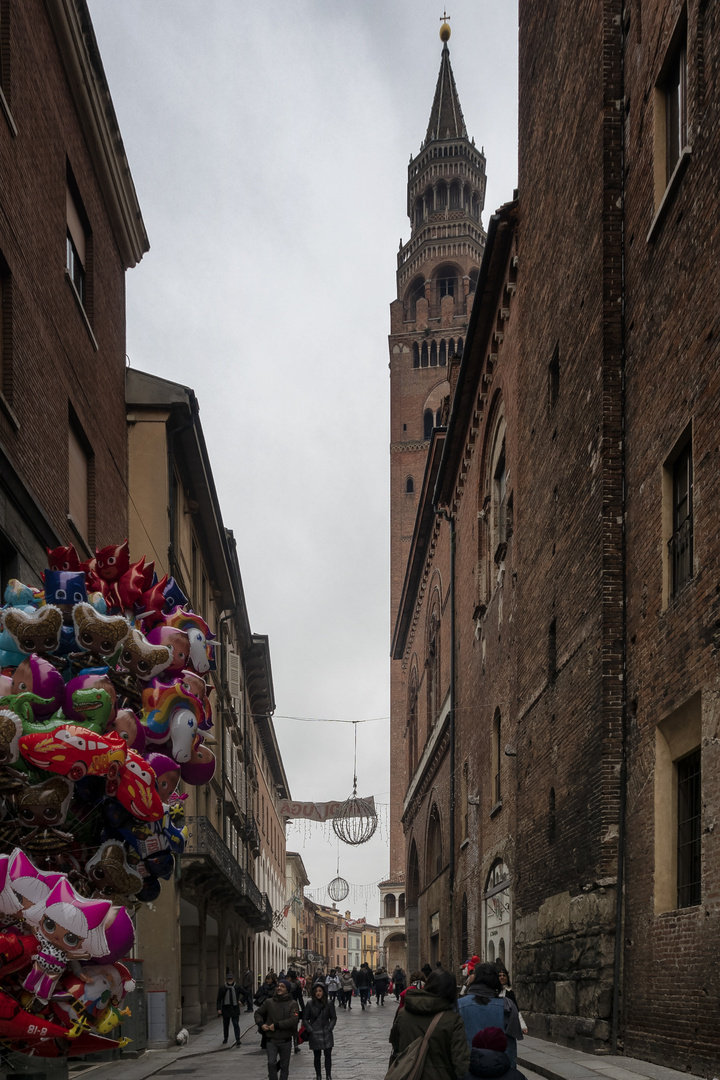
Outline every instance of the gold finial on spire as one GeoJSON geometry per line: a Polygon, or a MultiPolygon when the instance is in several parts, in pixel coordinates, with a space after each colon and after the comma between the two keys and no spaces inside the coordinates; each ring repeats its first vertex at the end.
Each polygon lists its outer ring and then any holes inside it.
{"type": "Polygon", "coordinates": [[[451,29],[448,23],[450,17],[445,10],[441,19],[442,25],[439,32],[440,39],[446,44],[451,35],[451,29]]]}

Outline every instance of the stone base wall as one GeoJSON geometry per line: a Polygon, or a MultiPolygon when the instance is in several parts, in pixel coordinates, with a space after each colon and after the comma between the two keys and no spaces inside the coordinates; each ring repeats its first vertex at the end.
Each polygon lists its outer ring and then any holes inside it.
{"type": "Polygon", "coordinates": [[[598,883],[594,887],[574,897],[566,891],[548,898],[536,912],[518,918],[515,923],[514,988],[531,1035],[544,1038],[588,1052],[609,1049],[614,973],[615,885],[598,883]]]}

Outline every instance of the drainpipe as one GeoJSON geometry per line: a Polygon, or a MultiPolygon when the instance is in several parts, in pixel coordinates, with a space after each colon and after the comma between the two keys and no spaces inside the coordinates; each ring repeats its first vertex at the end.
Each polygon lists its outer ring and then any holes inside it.
{"type": "Polygon", "coordinates": [[[626,43],[624,18],[622,10],[620,14],[621,116],[621,156],[620,165],[621,187],[621,309],[620,322],[621,344],[621,416],[622,430],[621,453],[622,497],[621,511],[622,525],[621,554],[623,675],[621,709],[621,753],[619,783],[618,838],[613,987],[611,1041],[611,1054],[617,1054],[620,1019],[620,995],[623,966],[624,906],[624,885],[626,830],[628,698],[627,681],[627,542],[626,509],[626,361],[625,340],[626,336],[625,219],[625,117],[626,113],[625,90],[625,51],[626,43]]]}
{"type": "Polygon", "coordinates": [[[454,894],[455,872],[455,760],[456,753],[455,738],[455,693],[456,659],[455,592],[455,562],[456,542],[455,519],[446,509],[440,510],[435,506],[435,513],[449,522],[450,532],[450,626],[451,642],[450,665],[450,701],[449,718],[450,754],[449,828],[449,846],[450,850],[449,871],[449,970],[454,970],[454,894]]]}

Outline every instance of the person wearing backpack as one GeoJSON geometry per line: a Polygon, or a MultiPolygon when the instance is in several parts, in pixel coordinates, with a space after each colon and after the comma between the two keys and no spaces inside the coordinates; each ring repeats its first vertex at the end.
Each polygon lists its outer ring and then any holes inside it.
{"type": "Polygon", "coordinates": [[[472,1044],[473,1036],[479,1031],[489,1027],[498,1028],[507,1036],[507,1055],[514,1069],[517,1059],[517,1040],[524,1038],[516,1005],[507,997],[499,997],[501,986],[495,964],[485,963],[476,966],[470,979],[466,994],[458,1000],[458,1009],[464,1023],[468,1045],[472,1044]]]}
{"type": "Polygon", "coordinates": [[[466,1038],[464,1024],[456,1009],[457,987],[454,975],[444,970],[435,970],[430,976],[422,989],[411,988],[406,992],[404,1009],[398,1011],[392,1026],[389,1039],[393,1048],[393,1062],[387,1076],[400,1080],[411,1074],[411,1066],[416,1063],[424,1038],[429,1032],[424,1061],[416,1080],[460,1080],[468,1071],[470,1060],[470,1047],[466,1038]]]}

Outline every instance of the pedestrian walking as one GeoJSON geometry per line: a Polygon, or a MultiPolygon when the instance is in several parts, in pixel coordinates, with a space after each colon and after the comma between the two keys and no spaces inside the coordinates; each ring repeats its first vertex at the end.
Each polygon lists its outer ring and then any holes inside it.
{"type": "Polygon", "coordinates": [[[268,1080],[288,1080],[289,1066],[292,1047],[293,1035],[297,1028],[299,1013],[297,1003],[291,995],[288,980],[280,980],[272,996],[268,996],[255,1013],[255,1020],[265,1036],[268,1067],[268,1080]]]}
{"type": "Polygon", "coordinates": [[[340,976],[341,990],[341,1006],[348,1009],[352,1009],[352,999],[355,988],[355,984],[351,974],[347,968],[344,968],[340,976]]]}
{"type": "MultiPolygon", "coordinates": [[[[303,988],[301,984],[296,971],[291,969],[287,973],[290,990],[290,994],[297,1003],[299,1015],[302,1015],[305,1002],[303,992],[303,988]]],[[[295,1053],[299,1053],[300,1049],[297,1028],[293,1034],[293,1044],[295,1053]]]]}
{"type": "MultiPolygon", "coordinates": [[[[260,1006],[270,997],[274,994],[277,984],[277,980],[271,969],[266,976],[264,981],[258,989],[253,999],[256,1007],[260,1006]]],[[[267,1041],[265,1033],[261,1028],[259,1028],[261,1035],[261,1049],[266,1049],[267,1041]]]]}
{"type": "Polygon", "coordinates": [[[505,1032],[508,1042],[506,1053],[514,1068],[517,1060],[517,1040],[523,1037],[516,1005],[507,997],[499,997],[501,986],[495,964],[485,963],[476,966],[469,982],[466,995],[458,1000],[458,1010],[464,1022],[468,1045],[472,1044],[472,1039],[477,1032],[488,1027],[497,1027],[505,1032]]]}
{"type": "Polygon", "coordinates": [[[248,967],[243,978],[243,988],[246,998],[246,1011],[252,1012],[253,992],[253,987],[254,983],[252,971],[248,967]]]}
{"type": "Polygon", "coordinates": [[[473,1037],[469,1070],[463,1080],[519,1080],[526,1080],[525,1076],[516,1068],[512,1067],[506,1052],[507,1038],[502,1029],[490,1027],[482,1030],[473,1037]]]}
{"type": "Polygon", "coordinates": [[[332,1004],[335,1005],[340,988],[340,980],[335,968],[331,969],[326,982],[329,997],[332,1004]]]}
{"type": "Polygon", "coordinates": [[[369,1000],[370,994],[374,985],[374,978],[367,962],[363,962],[360,968],[354,978],[355,983],[358,989],[360,997],[362,1011],[366,1006],[370,1004],[369,1000]]]}
{"type": "Polygon", "coordinates": [[[424,1037],[430,1025],[434,1024],[429,1040],[423,1070],[418,1080],[459,1080],[467,1073],[470,1061],[470,1048],[466,1039],[464,1025],[456,1010],[457,987],[454,975],[445,971],[436,971],[431,974],[423,989],[409,988],[405,996],[405,1007],[397,1012],[390,1034],[394,1057],[401,1053],[416,1039],[424,1037]]]}
{"type": "Polygon", "coordinates": [[[398,964],[394,969],[392,978],[393,984],[393,993],[395,994],[396,1000],[399,1000],[401,992],[406,989],[406,975],[403,969],[398,964]]]}
{"type": "Polygon", "coordinates": [[[497,970],[501,988],[499,997],[508,997],[515,1005],[518,1010],[518,1015],[521,1028],[523,1035],[528,1034],[528,1030],[519,1007],[516,996],[510,984],[509,974],[504,964],[500,961],[496,960],[494,963],[497,970]]]}
{"type": "Polygon", "coordinates": [[[319,982],[312,987],[311,995],[303,1011],[303,1020],[310,1048],[313,1052],[316,1080],[321,1080],[321,1060],[324,1055],[325,1072],[326,1080],[332,1080],[332,1049],[334,1045],[333,1030],[338,1020],[334,1004],[329,999],[326,984],[319,982]]]}
{"type": "Polygon", "coordinates": [[[387,970],[382,966],[376,970],[374,978],[377,1003],[380,1006],[384,1006],[384,1000],[387,993],[390,980],[387,970]]]}
{"type": "Polygon", "coordinates": [[[230,1021],[232,1021],[235,1037],[235,1046],[241,1046],[241,1039],[239,1026],[240,1004],[246,1001],[244,990],[236,985],[235,977],[229,972],[225,980],[225,984],[219,988],[216,1005],[218,1016],[222,1016],[223,1022],[223,1045],[228,1042],[230,1021]]]}

